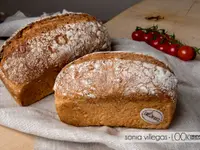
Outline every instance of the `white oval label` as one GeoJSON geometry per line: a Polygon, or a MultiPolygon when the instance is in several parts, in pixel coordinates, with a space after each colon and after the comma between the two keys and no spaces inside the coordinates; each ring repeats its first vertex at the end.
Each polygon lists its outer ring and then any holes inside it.
{"type": "Polygon", "coordinates": [[[150,108],[146,108],[142,109],[140,113],[140,117],[146,122],[153,124],[158,124],[163,121],[164,116],[162,112],[156,109],[150,108]]]}

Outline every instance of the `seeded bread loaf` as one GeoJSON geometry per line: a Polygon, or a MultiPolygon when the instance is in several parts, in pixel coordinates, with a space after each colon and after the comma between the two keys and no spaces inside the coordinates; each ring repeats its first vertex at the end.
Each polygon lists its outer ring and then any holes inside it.
{"type": "Polygon", "coordinates": [[[48,17],[32,23],[19,31],[4,44],[2,48],[0,70],[0,77],[3,82],[14,98],[20,105],[24,106],[29,105],[39,100],[53,92],[53,87],[56,77],[59,72],[65,65],[73,60],[91,52],[105,50],[110,50],[110,43],[108,34],[104,26],[93,17],[87,14],[77,13],[69,13],[50,17],[48,17]]]}
{"type": "Polygon", "coordinates": [[[164,63],[151,56],[127,52],[99,52],[95,53],[89,54],[72,62],[64,67],[57,77],[54,87],[55,93],[55,100],[57,112],[61,120],[66,123],[77,126],[99,126],[103,125],[110,126],[120,126],[140,128],[167,128],[171,123],[176,106],[176,93],[177,79],[169,67],[164,63]]]}

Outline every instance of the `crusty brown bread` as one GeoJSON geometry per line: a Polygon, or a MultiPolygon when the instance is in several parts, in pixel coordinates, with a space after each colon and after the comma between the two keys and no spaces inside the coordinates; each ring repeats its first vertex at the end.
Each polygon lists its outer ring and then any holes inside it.
{"type": "Polygon", "coordinates": [[[19,31],[5,43],[2,48],[0,68],[0,78],[18,103],[23,106],[29,105],[39,100],[53,92],[53,87],[55,79],[60,70],[69,62],[84,55],[95,51],[108,50],[110,49],[110,42],[108,34],[104,26],[93,17],[87,14],[77,13],[70,13],[49,17],[32,23],[19,31]]]}
{"type": "Polygon", "coordinates": [[[176,106],[176,93],[177,79],[173,73],[166,64],[150,56],[127,52],[97,52],[82,57],[72,62],[64,67],[57,77],[54,87],[55,93],[55,102],[57,111],[60,118],[65,123],[77,126],[99,126],[103,125],[110,126],[120,126],[140,128],[167,128],[171,123],[176,106]]]}

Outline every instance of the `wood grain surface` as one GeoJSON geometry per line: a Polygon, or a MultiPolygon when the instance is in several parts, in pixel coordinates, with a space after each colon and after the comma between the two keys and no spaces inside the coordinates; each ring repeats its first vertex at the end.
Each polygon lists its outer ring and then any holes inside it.
{"type": "MultiPolygon", "coordinates": [[[[133,30],[134,30],[136,26],[141,26],[146,27],[144,26],[158,25],[162,28],[166,29],[172,33],[174,32],[180,40],[187,44],[200,47],[200,0],[144,0],[139,3],[131,7],[118,15],[108,22],[107,21],[106,25],[111,36],[111,37],[116,38],[131,38],[131,34],[133,30]],[[148,17],[153,17],[159,16],[165,19],[157,20],[148,20],[144,18],[148,17]]],[[[0,126],[0,150],[33,150],[34,140],[34,136],[29,135],[4,127],[0,126]]]]}
{"type": "Polygon", "coordinates": [[[179,39],[186,44],[190,44],[191,45],[200,47],[200,0],[145,0],[131,7],[109,21],[106,25],[111,36],[117,38],[121,37],[126,38],[131,38],[131,34],[136,26],[148,27],[153,25],[157,25],[161,28],[167,29],[168,33],[175,33],[178,39],[179,39]],[[144,18],[148,17],[153,17],[159,16],[165,19],[155,20],[148,20],[144,18]]]}

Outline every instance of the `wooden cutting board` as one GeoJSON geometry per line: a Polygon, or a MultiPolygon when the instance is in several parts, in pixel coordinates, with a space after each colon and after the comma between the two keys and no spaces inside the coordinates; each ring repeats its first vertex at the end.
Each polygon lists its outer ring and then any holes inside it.
{"type": "MultiPolygon", "coordinates": [[[[136,26],[141,26],[146,27],[144,26],[158,25],[162,28],[168,29],[167,30],[172,33],[175,32],[178,38],[182,41],[186,43],[191,45],[200,47],[200,0],[143,0],[143,1],[131,7],[109,21],[106,25],[111,36],[116,38],[131,38],[131,34],[133,30],[134,30],[136,26]],[[155,20],[157,19],[151,19],[149,20],[144,18],[155,18],[160,16],[161,19],[155,20]]],[[[34,136],[24,134],[5,127],[0,126],[0,150],[33,150],[34,140],[34,136]]]]}
{"type": "Polygon", "coordinates": [[[170,33],[175,33],[178,39],[179,39],[186,44],[190,44],[191,45],[200,47],[200,0],[143,0],[143,1],[131,7],[109,21],[106,25],[111,36],[112,37],[117,37],[131,38],[131,34],[134,30],[136,26],[148,27],[153,25],[157,25],[161,28],[167,29],[170,33]],[[157,17],[161,19],[152,19],[157,17]]]}

